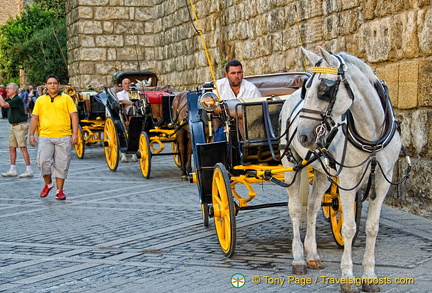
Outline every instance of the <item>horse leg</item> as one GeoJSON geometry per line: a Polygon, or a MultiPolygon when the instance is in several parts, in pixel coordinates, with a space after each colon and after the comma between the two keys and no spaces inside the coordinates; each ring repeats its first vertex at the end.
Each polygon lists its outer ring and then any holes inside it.
{"type": "MultiPolygon", "coordinates": [[[[355,191],[348,191],[340,190],[340,202],[342,205],[342,212],[344,216],[343,220],[342,229],[342,235],[344,239],[344,248],[340,265],[342,273],[342,279],[351,280],[345,284],[341,285],[341,292],[345,293],[349,293],[360,292],[355,283],[353,271],[352,254],[352,241],[356,232],[356,226],[354,212],[355,195],[355,191]]],[[[353,181],[342,180],[341,178],[341,182],[351,182],[353,181]]]]}
{"type": "MultiPolygon", "coordinates": [[[[292,231],[293,235],[292,244],[292,252],[293,256],[292,269],[293,274],[307,274],[307,266],[304,257],[303,245],[301,240],[301,236],[300,229],[302,217],[302,209],[301,196],[299,192],[300,188],[300,181],[305,179],[297,176],[294,183],[289,187],[286,188],[288,193],[289,199],[288,207],[291,220],[292,224],[292,231]]],[[[294,172],[285,172],[285,182],[291,182],[294,175],[294,172]]],[[[284,163],[284,167],[288,165],[284,163]]]]}
{"type": "Polygon", "coordinates": [[[374,284],[372,280],[377,278],[375,271],[375,252],[376,238],[378,233],[379,227],[379,220],[382,206],[384,199],[389,187],[388,184],[378,183],[378,181],[376,187],[377,197],[373,200],[369,199],[368,211],[368,215],[365,228],[366,236],[366,245],[362,264],[364,271],[362,277],[365,280],[371,280],[366,283],[362,283],[362,291],[369,292],[379,292],[380,288],[375,284],[374,284]]]}
{"type": "Polygon", "coordinates": [[[178,151],[180,159],[181,166],[180,167],[181,171],[181,175],[182,181],[187,181],[188,179],[188,177],[186,171],[186,160],[187,160],[185,144],[185,133],[184,129],[180,129],[177,133],[177,136],[176,136],[178,144],[178,151]]]}
{"type": "Polygon", "coordinates": [[[321,261],[317,251],[316,234],[316,220],[318,212],[321,207],[322,197],[328,188],[330,183],[322,173],[315,172],[312,191],[308,201],[307,220],[307,229],[304,244],[306,256],[306,260],[308,268],[313,269],[320,269],[324,268],[321,261]]]}
{"type": "Polygon", "coordinates": [[[192,144],[191,139],[189,133],[189,131],[188,130],[186,134],[187,138],[187,158],[186,163],[187,161],[187,166],[186,170],[188,177],[191,172],[192,174],[192,163],[191,165],[192,157],[192,144]]]}

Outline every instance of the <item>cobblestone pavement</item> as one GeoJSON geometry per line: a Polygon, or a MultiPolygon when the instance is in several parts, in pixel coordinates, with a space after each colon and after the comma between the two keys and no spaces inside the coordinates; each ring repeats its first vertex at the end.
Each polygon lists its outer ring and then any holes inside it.
{"type": "MultiPolygon", "coordinates": [[[[38,196],[44,182],[37,173],[34,178],[1,178],[0,209],[0,292],[195,292],[243,291],[248,292],[337,292],[340,286],[331,282],[340,276],[339,264],[342,250],[337,248],[327,222],[319,215],[317,233],[319,252],[325,266],[324,270],[314,271],[293,280],[290,265],[292,260],[290,243],[291,239],[290,224],[287,209],[282,207],[240,212],[237,218],[237,252],[230,260],[221,253],[212,221],[209,228],[203,227],[196,185],[180,181],[180,173],[170,157],[160,156],[152,159],[152,176],[148,181],[142,177],[138,163],[120,164],[116,172],[108,171],[101,146],[86,147],[85,159],[80,160],[73,154],[69,176],[65,185],[66,201],[55,201],[53,190],[47,198],[42,199],[38,196]],[[235,273],[244,274],[246,283],[242,288],[234,288],[229,281],[235,273]],[[300,284],[309,281],[313,284],[300,284]]],[[[432,250],[432,221],[385,206],[383,210],[380,230],[376,247],[376,269],[378,276],[391,281],[414,282],[414,284],[381,284],[381,292],[431,292],[432,250]]],[[[253,203],[286,201],[286,192],[280,187],[267,184],[255,187],[259,195],[253,203]]],[[[7,141],[9,126],[6,120],[0,119],[0,171],[5,172],[9,166],[9,155],[7,141]]],[[[366,207],[362,216],[362,231],[354,244],[353,258],[355,275],[362,276],[361,262],[365,244],[364,227],[366,207]]],[[[25,171],[22,155],[18,152],[18,173],[25,171]]],[[[36,150],[30,147],[31,161],[35,161],[36,150]]]]}

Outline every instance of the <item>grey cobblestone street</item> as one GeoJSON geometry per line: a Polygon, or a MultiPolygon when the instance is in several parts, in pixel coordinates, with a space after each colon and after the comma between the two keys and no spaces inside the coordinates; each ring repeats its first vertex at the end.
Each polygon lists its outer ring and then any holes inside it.
{"type": "MultiPolygon", "coordinates": [[[[340,278],[339,264],[342,250],[337,248],[332,236],[329,223],[319,213],[317,232],[319,252],[325,268],[318,271],[311,270],[296,281],[311,279],[312,285],[288,284],[288,278],[293,276],[291,272],[291,239],[290,222],[287,209],[282,207],[240,212],[237,218],[237,246],[234,258],[225,258],[221,252],[211,219],[209,228],[203,227],[196,185],[180,181],[180,172],[170,156],[153,157],[151,178],[147,180],[142,177],[138,163],[120,163],[117,172],[111,172],[106,165],[102,146],[86,147],[85,157],[80,161],[73,152],[70,173],[65,185],[66,201],[55,201],[53,189],[47,198],[38,198],[44,183],[35,165],[36,149],[29,147],[35,178],[1,178],[0,209],[0,292],[174,292],[219,292],[223,291],[252,292],[338,292],[339,285],[326,282],[324,277],[340,278]],[[247,280],[243,288],[234,288],[229,281],[235,272],[243,274],[247,280]],[[284,284],[275,284],[274,278],[284,278],[284,284]],[[258,285],[252,282],[254,276],[261,277],[258,285]]],[[[432,292],[432,220],[406,213],[384,205],[381,217],[381,225],[376,247],[376,270],[379,277],[386,277],[393,281],[411,277],[415,284],[381,284],[381,292],[432,292]]],[[[284,188],[268,184],[254,187],[259,195],[252,203],[277,202],[287,200],[284,188]]],[[[9,167],[9,153],[8,146],[9,124],[6,119],[0,119],[0,171],[5,172],[9,167]]],[[[364,226],[367,208],[363,207],[362,228],[353,249],[354,272],[359,278],[362,273],[361,263],[365,244],[364,226]]],[[[18,151],[17,169],[20,174],[25,169],[22,154],[18,151]]]]}

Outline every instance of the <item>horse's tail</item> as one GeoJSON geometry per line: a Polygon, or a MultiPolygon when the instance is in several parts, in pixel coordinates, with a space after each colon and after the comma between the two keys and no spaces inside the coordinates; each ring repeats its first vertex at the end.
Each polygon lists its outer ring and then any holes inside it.
{"type": "Polygon", "coordinates": [[[304,167],[301,171],[300,176],[299,197],[299,198],[301,205],[301,222],[306,223],[307,207],[308,203],[309,189],[309,171],[308,167],[304,167]]]}

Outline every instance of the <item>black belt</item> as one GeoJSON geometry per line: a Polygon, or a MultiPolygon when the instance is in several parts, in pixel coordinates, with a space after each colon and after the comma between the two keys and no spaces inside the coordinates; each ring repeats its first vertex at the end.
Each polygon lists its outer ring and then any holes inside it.
{"type": "Polygon", "coordinates": [[[23,122],[13,123],[10,125],[15,126],[16,126],[23,123],[26,123],[26,121],[21,121],[23,122]]]}

